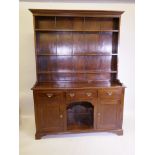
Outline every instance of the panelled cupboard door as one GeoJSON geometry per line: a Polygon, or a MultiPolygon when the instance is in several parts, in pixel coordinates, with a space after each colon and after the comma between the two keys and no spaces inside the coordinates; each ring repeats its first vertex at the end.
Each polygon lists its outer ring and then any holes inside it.
{"type": "Polygon", "coordinates": [[[99,99],[97,111],[97,129],[101,129],[108,130],[116,129],[118,128],[119,118],[119,112],[121,107],[120,100],[103,100],[99,99]]]}
{"type": "Polygon", "coordinates": [[[63,93],[53,92],[40,92],[35,94],[35,99],[36,97],[37,102],[35,102],[36,119],[36,126],[43,131],[52,132],[63,131],[64,129],[64,114],[63,97],[63,93]]]}

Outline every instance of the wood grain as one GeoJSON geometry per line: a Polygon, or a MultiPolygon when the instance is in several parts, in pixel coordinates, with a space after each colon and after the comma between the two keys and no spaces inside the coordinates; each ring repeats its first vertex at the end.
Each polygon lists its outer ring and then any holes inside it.
{"type": "Polygon", "coordinates": [[[35,115],[36,131],[35,138],[39,139],[43,136],[48,134],[67,133],[94,132],[106,131],[115,133],[119,135],[123,134],[122,124],[123,120],[124,93],[125,88],[121,82],[117,79],[118,71],[118,48],[120,28],[120,18],[123,11],[112,11],[68,10],[52,10],[30,9],[34,17],[35,48],[36,62],[36,70],[37,80],[32,89],[33,91],[35,115]]]}

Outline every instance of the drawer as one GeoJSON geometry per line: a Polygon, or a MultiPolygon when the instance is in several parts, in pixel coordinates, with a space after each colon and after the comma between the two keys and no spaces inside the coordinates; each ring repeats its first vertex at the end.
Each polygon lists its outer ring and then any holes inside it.
{"type": "Polygon", "coordinates": [[[93,90],[83,90],[85,91],[82,90],[80,91],[71,91],[66,93],[66,97],[68,100],[77,99],[92,99],[97,97],[97,91],[93,90]]]}
{"type": "Polygon", "coordinates": [[[121,101],[119,100],[99,100],[99,104],[102,105],[114,105],[121,104],[121,101]]]}
{"type": "Polygon", "coordinates": [[[41,92],[36,92],[35,95],[39,102],[42,101],[50,101],[59,100],[63,98],[63,93],[61,92],[57,92],[45,91],[47,92],[43,91],[39,91],[41,92]]]}
{"type": "Polygon", "coordinates": [[[106,99],[111,100],[121,99],[122,92],[122,88],[104,88],[106,89],[102,89],[98,91],[99,98],[103,100],[108,100],[106,99]]]}

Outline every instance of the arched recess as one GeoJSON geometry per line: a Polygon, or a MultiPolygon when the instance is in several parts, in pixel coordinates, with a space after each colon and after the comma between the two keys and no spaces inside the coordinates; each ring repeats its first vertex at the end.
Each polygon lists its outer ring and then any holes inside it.
{"type": "Polygon", "coordinates": [[[67,128],[68,130],[85,129],[89,129],[93,128],[94,122],[94,106],[89,102],[85,101],[82,101],[78,102],[71,102],[67,107],[67,128]]]}

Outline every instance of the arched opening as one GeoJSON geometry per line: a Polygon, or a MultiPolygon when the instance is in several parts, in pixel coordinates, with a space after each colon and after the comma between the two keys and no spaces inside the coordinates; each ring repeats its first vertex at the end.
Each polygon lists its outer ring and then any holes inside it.
{"type": "Polygon", "coordinates": [[[89,102],[83,101],[81,102],[74,102],[70,103],[67,107],[67,129],[69,130],[84,129],[88,129],[93,128],[94,116],[94,108],[92,104],[89,102]]]}

